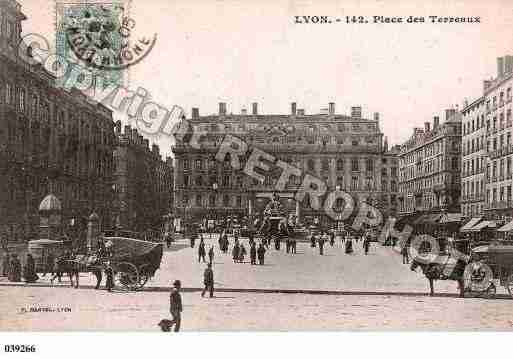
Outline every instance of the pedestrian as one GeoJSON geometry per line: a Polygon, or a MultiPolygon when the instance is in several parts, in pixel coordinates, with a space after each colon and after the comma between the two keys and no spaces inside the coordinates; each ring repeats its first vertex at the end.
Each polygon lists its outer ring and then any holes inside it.
{"type": "Polygon", "coordinates": [[[290,244],[290,240],[287,236],[286,243],[286,253],[289,253],[290,252],[291,242],[290,244]]]}
{"type": "Polygon", "coordinates": [[[316,238],[313,232],[311,232],[310,237],[311,247],[314,248],[316,247],[316,238]]]}
{"type": "Polygon", "coordinates": [[[12,282],[21,282],[21,276],[22,268],[21,263],[18,258],[17,254],[12,254],[10,263],[8,279],[12,282]]]}
{"type": "Polygon", "coordinates": [[[370,244],[370,239],[367,235],[364,240],[363,244],[365,255],[368,255],[370,244]]]}
{"type": "Polygon", "coordinates": [[[34,259],[32,255],[33,254],[28,253],[26,257],[26,263],[24,268],[23,275],[24,278],[26,283],[32,283],[36,282],[39,278],[36,272],[35,263],[34,259]]]}
{"type": "Polygon", "coordinates": [[[10,265],[10,260],[8,252],[5,252],[4,255],[2,263],[2,276],[7,277],[9,273],[10,265]]]}
{"type": "Polygon", "coordinates": [[[54,268],[53,273],[54,271],[54,274],[50,280],[53,285],[54,278],[58,278],[59,284],[61,281],[62,275],[66,261],[65,253],[58,256],[58,257],[55,261],[54,268]]]}
{"type": "Polygon", "coordinates": [[[213,246],[210,246],[209,252],[208,253],[209,259],[209,263],[212,264],[214,259],[214,251],[213,246]]]}
{"type": "Polygon", "coordinates": [[[206,254],[205,244],[203,238],[201,238],[198,249],[198,261],[199,263],[202,259],[204,263],[206,262],[205,258],[206,254]]]}
{"type": "Polygon", "coordinates": [[[112,292],[112,290],[114,287],[114,271],[111,265],[111,262],[107,260],[105,268],[106,282],[106,287],[107,291],[112,292]]]}
{"type": "Polygon", "coordinates": [[[222,231],[219,235],[218,242],[219,248],[221,252],[224,252],[224,244],[223,235],[222,231]]]}
{"type": "Polygon", "coordinates": [[[204,272],[204,288],[201,294],[202,297],[204,297],[206,291],[208,290],[211,298],[213,297],[214,287],[214,276],[211,263],[208,263],[207,267],[204,272]]]}
{"type": "Polygon", "coordinates": [[[318,241],[319,247],[319,251],[320,255],[321,255],[325,254],[323,253],[324,249],[324,245],[327,239],[327,236],[325,232],[319,237],[318,241]]]}
{"type": "Polygon", "coordinates": [[[297,241],[294,237],[291,241],[291,250],[293,254],[296,254],[297,242],[297,241]]]}
{"type": "Polygon", "coordinates": [[[242,243],[239,246],[239,258],[238,256],[239,263],[243,263],[244,261],[245,254],[247,253],[245,248],[242,243]]]}
{"type": "Polygon", "coordinates": [[[168,230],[165,234],[165,237],[168,250],[171,246],[172,239],[171,234],[168,230]]]}
{"type": "Polygon", "coordinates": [[[192,248],[194,248],[195,244],[196,235],[198,234],[195,233],[191,233],[190,242],[191,249],[192,248]]]}
{"type": "Polygon", "coordinates": [[[174,325],[174,332],[179,332],[181,324],[182,300],[180,292],[181,284],[180,280],[175,280],[173,283],[173,287],[170,294],[170,312],[172,316],[172,319],[170,323],[170,326],[174,325]]]}
{"type": "Polygon", "coordinates": [[[250,257],[251,265],[256,265],[256,261],[257,251],[255,242],[254,241],[251,243],[250,252],[250,257]]]}
{"type": "Polygon", "coordinates": [[[345,243],[345,253],[348,254],[354,253],[353,252],[353,245],[352,238],[350,237],[348,237],[345,243]]]}
{"type": "Polygon", "coordinates": [[[239,257],[239,243],[236,241],[232,250],[232,257],[235,264],[238,261],[239,257]]]}
{"type": "Polygon", "coordinates": [[[259,265],[264,265],[265,254],[266,250],[262,243],[261,242],[257,251],[258,258],[259,262],[259,265]]]}
{"type": "Polygon", "coordinates": [[[405,243],[401,250],[402,258],[402,263],[405,264],[409,264],[409,257],[408,248],[406,244],[405,243]]]}
{"type": "Polygon", "coordinates": [[[335,243],[335,235],[334,231],[331,231],[330,234],[330,246],[333,247],[335,243]]]}

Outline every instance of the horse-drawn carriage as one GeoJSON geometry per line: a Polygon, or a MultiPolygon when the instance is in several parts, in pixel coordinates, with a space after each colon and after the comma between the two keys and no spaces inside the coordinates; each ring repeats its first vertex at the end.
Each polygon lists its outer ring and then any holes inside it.
{"type": "Polygon", "coordinates": [[[503,286],[513,298],[513,244],[507,244],[493,243],[488,245],[479,246],[472,249],[470,260],[465,269],[463,276],[466,291],[478,295],[485,295],[489,297],[495,296],[497,286],[503,286]]]}
{"type": "Polygon", "coordinates": [[[118,233],[110,233],[101,238],[99,244],[99,250],[95,252],[83,254],[78,254],[66,260],[66,271],[73,273],[96,273],[106,271],[112,271],[115,286],[126,290],[138,290],[144,287],[150,278],[154,276],[157,269],[159,269],[162,258],[163,250],[163,244],[127,237],[118,236],[118,233]]]}

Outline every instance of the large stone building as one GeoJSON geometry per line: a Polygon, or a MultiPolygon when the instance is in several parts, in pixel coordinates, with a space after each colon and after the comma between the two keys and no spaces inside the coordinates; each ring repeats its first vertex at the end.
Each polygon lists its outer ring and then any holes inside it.
{"type": "Polygon", "coordinates": [[[109,220],[112,209],[112,174],[113,164],[112,153],[115,141],[111,111],[102,105],[92,102],[78,90],[67,91],[55,87],[55,78],[39,65],[30,65],[18,56],[18,45],[21,39],[22,21],[26,19],[19,4],[13,0],[1,0],[0,5],[0,224],[1,235],[9,241],[20,241],[35,237],[37,233],[39,203],[48,193],[52,193],[61,201],[63,212],[63,223],[72,227],[79,225],[94,209],[102,221],[109,220]]]}
{"type": "Polygon", "coordinates": [[[464,217],[468,218],[482,216],[484,215],[485,194],[485,183],[486,185],[485,173],[487,157],[486,140],[487,133],[485,123],[485,101],[482,96],[471,103],[465,105],[461,112],[462,116],[462,155],[461,178],[462,182],[461,187],[461,212],[464,217]]]}
{"type": "Polygon", "coordinates": [[[487,181],[486,186],[486,203],[485,210],[490,218],[507,220],[511,218],[511,213],[513,206],[512,187],[513,183],[512,174],[512,166],[513,148],[511,140],[512,124],[512,106],[513,68],[513,56],[505,56],[497,59],[497,78],[484,82],[484,97],[485,101],[487,141],[486,146],[488,157],[486,172],[487,181]]]}
{"type": "Polygon", "coordinates": [[[150,150],[149,140],[144,138],[137,130],[129,125],[124,126],[124,132],[121,131],[121,124],[119,120],[116,124],[116,134],[118,138],[118,145],[114,152],[115,171],[114,176],[117,199],[114,207],[119,210],[115,215],[115,225],[125,229],[140,231],[150,229],[159,230],[164,221],[163,217],[169,214],[172,208],[173,182],[173,160],[168,156],[164,162],[161,157],[158,145],[153,144],[150,150]]]}
{"type": "MultiPolygon", "coordinates": [[[[229,161],[216,161],[215,156],[225,135],[230,133],[246,142],[248,146],[260,149],[300,169],[303,174],[311,174],[325,181],[329,191],[338,188],[348,192],[357,200],[379,205],[387,214],[394,210],[397,191],[397,161],[395,153],[384,148],[383,134],[380,130],[378,113],[371,119],[361,118],[361,107],[353,107],[351,116],[335,114],[335,103],[330,103],[328,109],[322,110],[320,114],[306,115],[303,109],[297,109],[294,102],[291,106],[291,113],[287,115],[263,115],[258,113],[258,104],[253,102],[250,115],[243,109],[241,114],[227,114],[225,103],[219,103],[219,114],[200,116],[198,108],[193,108],[191,118],[183,121],[205,133],[200,139],[198,148],[177,138],[173,151],[175,156],[175,205],[177,215],[198,219],[203,218],[221,219],[230,214],[240,216],[261,213],[269,196],[275,191],[276,182],[282,172],[279,168],[263,173],[265,179],[262,183],[231,168],[229,161]]],[[[305,223],[316,217],[324,218],[322,211],[314,211],[307,202],[297,203],[293,198],[301,183],[301,177],[293,176],[279,194],[285,207],[296,216],[298,221],[305,223]]]]}
{"type": "Polygon", "coordinates": [[[399,211],[402,216],[420,213],[429,214],[436,214],[445,211],[455,213],[460,212],[460,166],[461,144],[461,116],[453,109],[445,110],[446,118],[444,123],[440,124],[438,116],[434,117],[432,129],[430,123],[426,121],[424,129],[415,127],[413,134],[408,141],[401,146],[401,151],[399,155],[400,181],[399,188],[400,197],[399,202],[399,211]]]}

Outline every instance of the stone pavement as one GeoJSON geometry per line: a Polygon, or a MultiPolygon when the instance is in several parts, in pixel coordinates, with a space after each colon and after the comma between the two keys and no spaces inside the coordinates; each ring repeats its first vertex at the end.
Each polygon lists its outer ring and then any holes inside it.
{"type": "MultiPolygon", "coordinates": [[[[297,254],[287,254],[283,244],[280,252],[270,248],[267,253],[264,266],[253,266],[249,264],[249,254],[243,264],[233,263],[231,256],[231,248],[226,256],[219,251],[217,241],[206,236],[207,252],[210,245],[214,245],[215,254],[214,263],[215,287],[220,288],[242,290],[256,289],[265,290],[326,291],[374,293],[402,293],[423,294],[428,292],[428,282],[420,272],[411,272],[408,265],[403,265],[401,256],[389,247],[384,247],[377,243],[372,243],[369,255],[365,256],[360,242],[354,245],[355,253],[350,255],[344,254],[342,243],[338,239],[334,247],[325,244],[325,254],[320,257],[318,248],[312,248],[306,243],[298,243],[297,254]]],[[[166,248],[160,269],[156,273],[155,277],[148,282],[147,287],[169,287],[174,279],[180,279],[185,288],[197,288],[202,286],[203,271],[206,265],[198,262],[197,253],[198,242],[195,248],[190,248],[186,239],[173,243],[171,250],[166,248]]],[[[436,281],[435,292],[456,294],[458,289],[455,281],[436,281]]],[[[81,278],[81,285],[93,285],[95,281],[92,275],[82,273],[81,278]]],[[[48,283],[49,277],[41,279],[38,284],[48,283]]],[[[242,240],[249,253],[247,239],[242,240]]],[[[506,293],[502,288],[498,288],[498,294],[506,293]]],[[[6,284],[5,281],[0,280],[0,284],[6,284]]],[[[233,244],[232,238],[229,244],[233,244]]]]}
{"type": "MultiPolygon", "coordinates": [[[[386,296],[382,295],[364,296],[360,295],[342,296],[291,294],[217,293],[214,298],[201,298],[198,292],[182,293],[184,307],[182,323],[182,331],[236,331],[371,330],[513,330],[513,319],[510,300],[488,300],[467,298],[386,296]]],[[[2,287],[0,291],[0,303],[2,307],[0,318],[0,331],[160,331],[156,324],[163,318],[169,318],[169,294],[164,292],[117,292],[97,291],[89,289],[18,287],[2,287]]]]}

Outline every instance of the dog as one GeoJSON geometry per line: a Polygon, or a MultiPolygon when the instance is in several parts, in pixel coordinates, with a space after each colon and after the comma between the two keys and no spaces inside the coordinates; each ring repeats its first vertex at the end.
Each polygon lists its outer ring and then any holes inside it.
{"type": "Polygon", "coordinates": [[[171,320],[166,319],[162,319],[158,324],[158,325],[161,329],[162,332],[171,332],[171,329],[172,325],[173,325],[171,320]]]}

